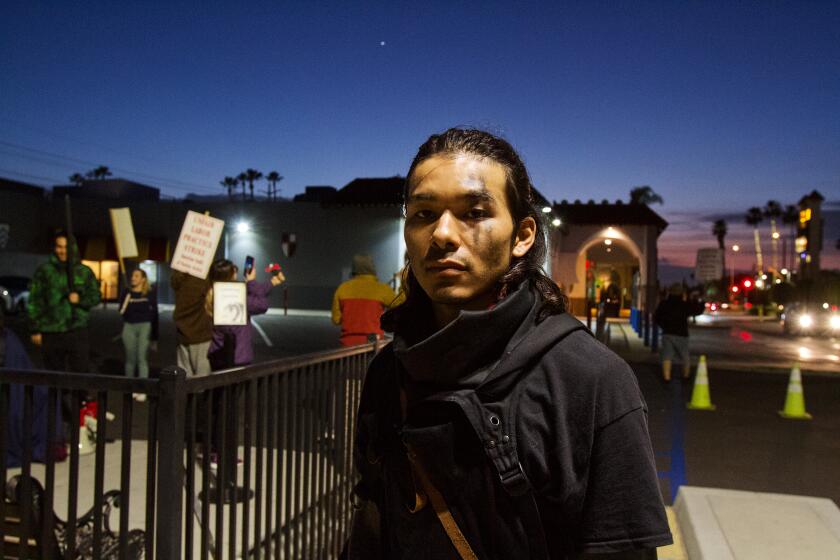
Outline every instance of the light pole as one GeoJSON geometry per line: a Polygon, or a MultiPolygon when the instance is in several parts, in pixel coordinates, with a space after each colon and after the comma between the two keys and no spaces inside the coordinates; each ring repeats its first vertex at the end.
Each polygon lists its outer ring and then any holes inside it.
{"type": "Polygon", "coordinates": [[[735,283],[734,279],[735,263],[735,257],[741,248],[736,244],[732,246],[733,255],[731,261],[731,267],[730,283],[733,287],[735,283]]]}

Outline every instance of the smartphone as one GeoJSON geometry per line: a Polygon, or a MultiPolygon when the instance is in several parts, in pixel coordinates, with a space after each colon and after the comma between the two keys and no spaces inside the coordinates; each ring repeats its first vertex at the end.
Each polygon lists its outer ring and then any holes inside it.
{"type": "Polygon", "coordinates": [[[253,270],[254,266],[254,257],[249,255],[247,255],[245,260],[244,271],[245,276],[249,275],[252,270],[253,270]]]}

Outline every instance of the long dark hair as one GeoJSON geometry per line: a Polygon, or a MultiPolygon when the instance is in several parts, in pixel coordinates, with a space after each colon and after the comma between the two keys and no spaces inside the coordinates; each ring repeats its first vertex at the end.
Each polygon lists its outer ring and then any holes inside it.
{"type": "MultiPolygon", "coordinates": [[[[414,171],[423,161],[438,155],[469,155],[493,161],[503,167],[506,173],[506,192],[507,204],[514,223],[514,237],[522,220],[531,217],[536,223],[536,232],[534,244],[524,256],[512,258],[510,269],[500,280],[498,286],[498,298],[502,299],[517,288],[526,279],[538,293],[542,301],[538,316],[539,321],[550,315],[565,312],[568,307],[568,299],[556,283],[546,276],[543,267],[547,250],[546,229],[542,214],[534,206],[533,186],[524,163],[514,148],[505,140],[482,130],[461,128],[451,128],[440,134],[432,135],[419,149],[409,169],[404,188],[404,200],[408,200],[409,189],[414,171]]],[[[428,299],[409,266],[405,269],[403,279],[407,297],[406,302],[394,311],[409,311],[428,299]]],[[[398,315],[394,320],[399,321],[398,315]]]]}

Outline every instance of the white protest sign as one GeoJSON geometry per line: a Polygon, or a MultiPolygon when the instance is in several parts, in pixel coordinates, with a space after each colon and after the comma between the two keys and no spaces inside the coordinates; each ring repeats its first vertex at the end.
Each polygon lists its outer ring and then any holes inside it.
{"type": "Polygon", "coordinates": [[[171,268],[194,276],[202,279],[206,278],[210,267],[213,261],[224,226],[224,221],[213,217],[188,210],[176,247],[171,264],[171,268]]]}
{"type": "Polygon", "coordinates": [[[113,208],[109,210],[117,253],[120,258],[130,258],[138,256],[138,252],[130,210],[129,208],[113,208]]]}
{"type": "Polygon", "coordinates": [[[247,293],[246,284],[242,282],[215,282],[213,285],[213,321],[214,325],[247,325],[248,321],[247,314],[247,293]]]}

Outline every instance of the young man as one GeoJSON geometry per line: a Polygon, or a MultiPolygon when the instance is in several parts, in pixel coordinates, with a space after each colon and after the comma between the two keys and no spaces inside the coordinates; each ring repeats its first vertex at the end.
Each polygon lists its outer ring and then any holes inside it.
{"type": "Polygon", "coordinates": [[[380,326],[380,319],[383,311],[394,304],[396,295],[389,286],[378,281],[373,260],[370,255],[354,255],[352,263],[352,278],[339,285],[334,295],[332,305],[332,320],[334,324],[341,325],[340,341],[342,346],[350,346],[368,343],[371,335],[379,339],[384,334],[380,326]]]}
{"type": "Polygon", "coordinates": [[[98,283],[92,270],[80,262],[78,251],[73,245],[72,257],[68,257],[68,237],[64,232],[57,232],[53,238],[53,254],[36,271],[31,282],[28,305],[31,339],[34,345],[42,347],[45,369],[83,373],[90,373],[89,354],[89,334],[88,329],[89,311],[100,302],[101,297],[98,283]]]}
{"type": "Polygon", "coordinates": [[[532,204],[532,185],[521,159],[506,141],[477,130],[450,129],[423,144],[410,168],[406,184],[405,239],[410,262],[406,272],[407,301],[383,316],[383,323],[396,337],[370,365],[359,408],[355,460],[362,479],[356,490],[358,506],[346,552],[349,559],[479,558],[483,559],[656,558],[655,547],[671,543],[647,429],[646,408],[633,373],[623,361],[591,337],[566,311],[566,298],[542,270],[546,248],[543,226],[532,204]]]}
{"type": "Polygon", "coordinates": [[[690,364],[688,318],[704,313],[705,304],[702,300],[694,299],[686,300],[682,284],[676,283],[669,287],[668,297],[659,303],[654,314],[655,325],[662,328],[663,333],[660,352],[662,364],[662,375],[664,383],[670,382],[672,374],[672,364],[675,359],[681,362],[683,369],[682,375],[684,379],[690,378],[690,364]]]}

